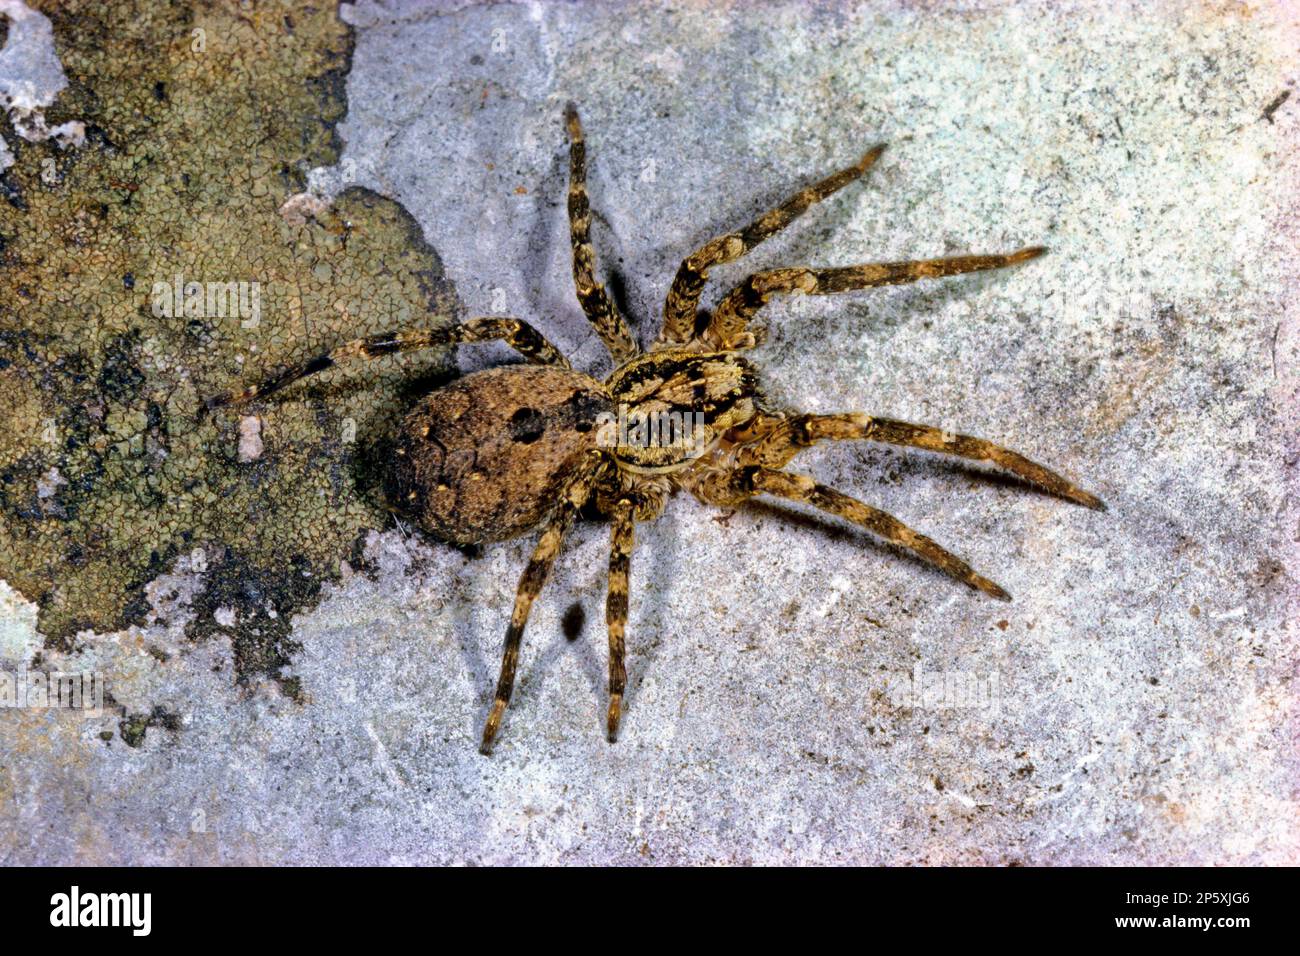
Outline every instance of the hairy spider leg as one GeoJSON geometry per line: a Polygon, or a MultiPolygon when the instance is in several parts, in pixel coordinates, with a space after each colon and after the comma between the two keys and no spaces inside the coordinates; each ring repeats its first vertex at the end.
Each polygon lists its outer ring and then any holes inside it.
{"type": "Polygon", "coordinates": [[[950,432],[930,426],[856,413],[840,414],[800,414],[774,421],[770,429],[739,448],[736,460],[742,465],[759,465],[775,468],[783,467],[801,451],[822,440],[862,440],[916,448],[967,459],[987,462],[1058,497],[1098,510],[1106,510],[1102,500],[1053,471],[1009,449],[980,438],[950,432]]]}
{"type": "Polygon", "coordinates": [[[623,316],[601,283],[594,278],[596,255],[590,241],[590,208],[586,185],[586,164],[585,141],[576,107],[570,103],[564,112],[570,144],[570,179],[568,198],[574,280],[578,299],[588,319],[606,346],[616,365],[620,365],[641,352],[623,316]]]}
{"type": "Polygon", "coordinates": [[[1006,267],[1038,257],[1048,250],[1043,247],[1028,247],[1006,254],[968,255],[934,259],[814,269],[805,267],[780,268],[752,274],[728,292],[713,312],[703,336],[711,347],[721,349],[750,348],[756,341],[748,323],[773,295],[783,293],[824,295],[1006,267]]]}
{"type": "Polygon", "coordinates": [[[674,279],[666,299],[661,341],[671,344],[683,344],[695,337],[699,301],[710,267],[733,261],[787,226],[814,204],[823,200],[863,175],[872,167],[886,147],[882,144],[871,149],[855,163],[801,190],[742,229],[710,240],[683,261],[674,279]]]}
{"type": "Polygon", "coordinates": [[[822,484],[807,476],[759,466],[746,466],[730,472],[720,472],[695,487],[695,495],[707,503],[733,506],[760,494],[765,494],[807,504],[822,511],[854,523],[882,539],[900,547],[971,587],[1002,600],[1010,600],[1010,595],[997,584],[977,573],[964,561],[887,513],[822,484]]]}
{"type": "Polygon", "coordinates": [[[280,390],[296,381],[354,358],[372,359],[395,353],[459,344],[503,340],[532,363],[553,365],[568,370],[569,362],[540,332],[523,320],[505,317],[483,317],[469,320],[461,324],[430,330],[412,330],[378,334],[353,340],[304,362],[289,367],[261,383],[213,396],[205,400],[203,411],[239,404],[280,390]]]}
{"type": "Polygon", "coordinates": [[[483,730],[480,752],[486,755],[490,754],[492,743],[499,729],[504,712],[512,694],[524,629],[534,601],[540,592],[559,553],[565,534],[586,502],[597,474],[601,453],[593,452],[592,457],[584,461],[567,484],[554,513],[542,534],[520,579],[515,602],[505,639],[501,668],[493,702],[483,730]]]}
{"type": "Polygon", "coordinates": [[[609,648],[609,699],[607,717],[607,733],[610,743],[616,740],[621,716],[626,680],[624,639],[629,607],[629,571],[635,536],[635,508],[631,501],[625,498],[619,500],[612,516],[608,588],[606,607],[609,648]]]}

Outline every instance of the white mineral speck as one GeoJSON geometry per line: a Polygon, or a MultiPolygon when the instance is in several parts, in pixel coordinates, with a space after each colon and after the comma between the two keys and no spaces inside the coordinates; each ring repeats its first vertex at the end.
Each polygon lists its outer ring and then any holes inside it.
{"type": "Polygon", "coordinates": [[[37,497],[43,499],[53,497],[57,492],[59,486],[67,483],[60,473],[58,467],[52,467],[43,475],[37,479],[37,497]]]}
{"type": "Polygon", "coordinates": [[[244,416],[240,422],[240,439],[238,449],[238,460],[245,463],[254,461],[260,457],[263,451],[263,442],[260,435],[261,423],[259,416],[244,416]]]}

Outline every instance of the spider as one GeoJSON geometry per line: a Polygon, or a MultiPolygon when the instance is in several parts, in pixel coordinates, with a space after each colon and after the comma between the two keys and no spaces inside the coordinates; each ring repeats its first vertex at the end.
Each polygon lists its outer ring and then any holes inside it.
{"type": "Polygon", "coordinates": [[[918,448],[991,464],[1056,496],[1099,510],[1102,500],[1049,469],[984,439],[863,413],[807,414],[773,408],[760,389],[758,369],[742,354],[762,342],[764,329],[753,320],[775,295],[824,295],[1010,266],[1036,258],[1047,250],[1035,246],[1008,253],[823,268],[794,267],[757,271],[727,292],[711,312],[699,307],[709,268],[738,259],[819,202],[866,174],[885,149],[877,145],[853,164],[807,187],[745,227],[707,242],[683,261],[667,293],[661,335],[647,351],[640,348],[626,320],[596,276],[586,179],[586,142],[573,104],[564,110],[569,144],[568,208],[576,298],[617,366],[604,382],[572,369],[566,358],[529,323],[512,317],[480,317],[440,329],[396,331],[350,341],[256,385],[208,398],[205,411],[266,395],[346,360],[466,343],[503,340],[528,361],[474,372],[427,394],[404,416],[385,486],[389,507],[437,538],[461,545],[509,539],[541,526],[541,534],[518,585],[495,692],[479,748],[489,755],[512,693],[526,621],[568,531],[581,512],[593,513],[612,525],[606,610],[609,654],[607,736],[616,741],[626,685],[624,654],[635,524],[658,518],[670,496],[682,489],[704,503],[730,509],[760,494],[799,502],[857,525],[986,595],[1010,601],[1009,593],[943,547],[879,509],[784,467],[800,452],[821,441],[860,440],[918,448]],[[656,420],[670,424],[658,430],[639,427],[656,420]]]}

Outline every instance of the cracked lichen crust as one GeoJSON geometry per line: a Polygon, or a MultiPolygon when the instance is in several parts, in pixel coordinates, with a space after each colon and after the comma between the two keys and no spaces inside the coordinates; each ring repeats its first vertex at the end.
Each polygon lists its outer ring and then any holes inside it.
{"type": "MultiPolygon", "coordinates": [[[[287,394],[261,427],[262,452],[240,461],[241,417],[259,414],[257,407],[195,419],[201,396],[300,359],[338,341],[395,328],[439,327],[459,311],[436,255],[402,207],[363,190],[345,191],[329,209],[300,195],[308,168],[338,159],[334,125],[347,110],[342,87],[351,57],[352,33],[327,5],[260,3],[247,13],[235,5],[85,3],[38,4],[54,24],[57,50],[71,83],[47,114],[52,124],[76,116],[88,125],[85,146],[62,152],[55,144],[17,142],[0,207],[0,575],[40,606],[40,626],[48,641],[71,647],[79,630],[109,631],[144,619],[144,586],[185,554],[212,571],[200,607],[234,607],[239,625],[233,635],[240,672],[278,675],[292,648],[287,632],[291,613],[310,602],[365,530],[385,525],[385,513],[364,469],[367,448],[384,442],[415,390],[446,370],[446,351],[385,359],[354,375],[287,394]]],[[[220,628],[210,615],[199,614],[192,635],[220,628]]]]}

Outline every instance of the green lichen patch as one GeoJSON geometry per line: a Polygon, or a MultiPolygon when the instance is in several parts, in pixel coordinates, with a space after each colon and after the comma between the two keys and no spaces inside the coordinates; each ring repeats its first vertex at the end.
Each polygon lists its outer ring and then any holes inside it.
{"type": "Polygon", "coordinates": [[[157,726],[172,732],[181,731],[182,725],[180,717],[160,706],[154,708],[147,714],[132,714],[119,721],[119,733],[123,741],[130,747],[137,748],[142,746],[150,728],[157,726]]]}
{"type": "Polygon", "coordinates": [[[365,456],[390,436],[413,383],[446,369],[445,354],[389,358],[296,387],[264,405],[197,418],[201,399],[364,333],[445,323],[458,309],[437,257],[403,208],[361,189],[344,192],[330,209],[282,207],[304,187],[306,169],[337,160],[335,125],[346,109],[343,89],[353,38],[331,7],[284,3],[185,5],[143,0],[139,3],[38,3],[51,20],[69,85],[47,114],[51,124],[77,118],[87,124],[86,146],[62,153],[55,145],[18,142],[0,203],[0,575],[40,607],[40,626],[50,644],[68,649],[81,629],[112,630],[147,618],[143,586],[185,554],[206,577],[190,636],[229,635],[240,677],[281,674],[295,647],[287,635],[291,614],[310,603],[364,530],[387,523],[365,456]],[[240,419],[260,415],[261,453],[240,459],[240,419]],[[199,283],[203,296],[166,300],[178,284],[199,283]],[[219,608],[232,608],[235,625],[225,628],[211,620],[219,608]]]}

